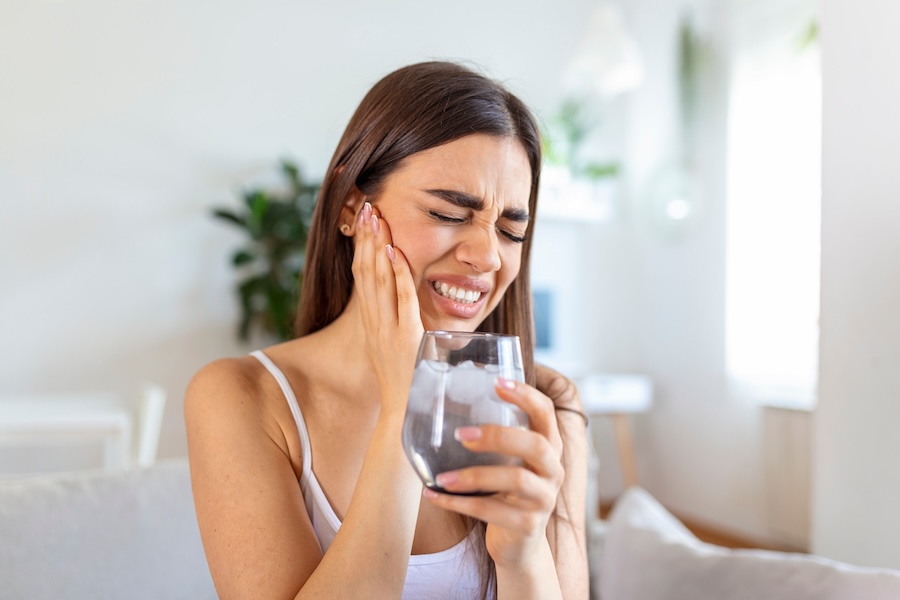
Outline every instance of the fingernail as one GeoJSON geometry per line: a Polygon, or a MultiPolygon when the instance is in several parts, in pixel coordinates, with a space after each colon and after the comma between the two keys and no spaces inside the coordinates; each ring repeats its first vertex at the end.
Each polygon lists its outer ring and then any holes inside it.
{"type": "Polygon", "coordinates": [[[364,205],[363,212],[366,220],[370,219],[372,215],[372,206],[368,201],[364,203],[364,205]]]}
{"type": "Polygon", "coordinates": [[[444,487],[455,484],[459,480],[459,476],[454,472],[446,472],[439,474],[436,478],[436,482],[440,485],[444,487]]]}
{"type": "Polygon", "coordinates": [[[371,218],[371,226],[373,234],[378,234],[379,232],[379,221],[376,215],[373,214],[371,218]]]}
{"type": "Polygon", "coordinates": [[[424,488],[423,489],[423,496],[427,498],[436,498],[438,497],[438,493],[426,487],[424,488]]]}
{"type": "Polygon", "coordinates": [[[501,377],[497,377],[496,384],[500,389],[512,390],[516,389],[516,381],[507,379],[501,377]]]}
{"type": "Polygon", "coordinates": [[[359,225],[358,229],[364,226],[366,217],[365,214],[365,208],[359,212],[358,221],[358,225],[359,225]]]}
{"type": "Polygon", "coordinates": [[[388,244],[385,247],[388,258],[393,262],[395,259],[395,253],[393,248],[392,245],[388,244]]]}
{"type": "Polygon", "coordinates": [[[466,426],[468,427],[459,427],[454,432],[454,436],[456,440],[462,442],[469,441],[473,441],[481,438],[482,432],[479,427],[466,426]]]}

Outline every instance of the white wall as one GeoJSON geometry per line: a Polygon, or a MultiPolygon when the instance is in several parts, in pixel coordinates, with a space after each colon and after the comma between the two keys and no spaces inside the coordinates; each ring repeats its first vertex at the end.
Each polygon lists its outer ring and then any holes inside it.
{"type": "MultiPolygon", "coordinates": [[[[824,131],[820,399],[815,414],[813,550],[835,558],[866,565],[900,566],[900,473],[894,464],[900,449],[894,430],[900,421],[900,187],[895,162],[900,153],[900,130],[895,115],[900,102],[900,80],[895,76],[900,44],[891,26],[900,21],[900,7],[890,0],[848,3],[826,0],[821,22],[824,51],[824,131]]],[[[701,26],[718,53],[728,50],[727,2],[663,2],[631,0],[625,4],[648,63],[646,82],[633,96],[628,130],[629,210],[604,239],[619,238],[612,251],[635,266],[630,296],[635,306],[621,313],[633,327],[635,346],[626,348],[625,365],[617,367],[650,374],[657,388],[654,410],[635,419],[641,483],[676,513],[765,542],[768,538],[762,409],[728,393],[724,362],[725,150],[720,130],[725,124],[725,99],[714,91],[725,75],[721,62],[711,64],[713,95],[708,97],[706,131],[700,134],[700,163],[704,179],[701,214],[690,234],[674,242],[656,234],[645,224],[647,182],[674,154],[675,35],[678,17],[685,6],[697,5],[701,26]]],[[[622,489],[617,470],[608,463],[601,473],[602,492],[608,499],[622,489]]],[[[608,428],[596,432],[597,444],[610,448],[608,428]]]]}
{"type": "Polygon", "coordinates": [[[900,302],[900,184],[896,162],[900,154],[900,121],[896,118],[900,99],[900,78],[896,77],[900,46],[895,24],[900,23],[900,5],[891,0],[867,0],[852,3],[824,0],[823,13],[824,137],[823,175],[821,369],[815,436],[813,550],[826,556],[863,564],[900,568],[900,469],[896,466],[900,451],[900,302]]]}
{"type": "Polygon", "coordinates": [[[286,155],[298,159],[314,177],[322,174],[346,121],[368,87],[388,71],[407,63],[434,58],[469,59],[504,81],[540,113],[556,105],[559,75],[584,28],[589,1],[534,2],[465,0],[448,5],[413,1],[316,3],[282,0],[211,2],[189,1],[36,0],[2,5],[0,25],[0,392],[131,391],[145,378],[162,384],[170,393],[159,454],[168,457],[186,452],[180,399],[191,374],[210,359],[248,351],[234,340],[237,311],[227,257],[241,238],[209,217],[210,206],[236,203],[240,186],[272,173],[277,160],[286,155]]]}
{"type": "MultiPolygon", "coordinates": [[[[616,368],[649,374],[655,383],[656,398],[652,412],[634,418],[641,484],[679,515],[764,542],[767,538],[762,441],[762,408],[728,394],[724,366],[725,224],[725,143],[728,35],[728,12],[722,2],[631,0],[625,4],[647,64],[646,80],[631,98],[626,156],[628,170],[628,202],[623,219],[609,234],[620,238],[613,251],[617,261],[630,260],[629,311],[624,313],[631,324],[634,345],[625,365],[616,368]],[[695,162],[701,185],[697,211],[685,234],[674,237],[655,228],[649,191],[654,180],[677,163],[680,134],[676,126],[677,30],[682,13],[695,4],[695,25],[711,48],[701,110],[704,116],[698,139],[695,162]]],[[[601,472],[603,496],[608,498],[620,492],[622,483],[615,468],[601,472]]],[[[598,431],[598,446],[609,446],[609,429],[598,431]]]]}

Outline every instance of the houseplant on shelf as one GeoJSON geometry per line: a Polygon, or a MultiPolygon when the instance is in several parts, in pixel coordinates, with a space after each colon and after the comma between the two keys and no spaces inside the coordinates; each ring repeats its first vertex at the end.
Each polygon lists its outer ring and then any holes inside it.
{"type": "Polygon", "coordinates": [[[541,181],[543,202],[541,210],[548,214],[577,219],[602,220],[612,216],[616,184],[620,173],[619,161],[601,158],[604,145],[599,127],[601,107],[596,102],[571,96],[565,99],[559,108],[544,125],[542,132],[543,154],[543,168],[541,181]]]}
{"type": "Polygon", "coordinates": [[[561,167],[567,169],[572,177],[593,181],[616,177],[619,173],[619,163],[615,161],[602,161],[588,154],[585,147],[588,137],[599,125],[600,117],[589,109],[591,102],[569,96],[562,103],[559,109],[545,126],[542,137],[545,164],[552,167],[561,167]]]}
{"type": "Polygon", "coordinates": [[[280,171],[287,185],[279,189],[251,188],[242,193],[243,205],[240,210],[214,208],[213,216],[241,229],[248,239],[232,253],[231,262],[240,275],[235,288],[242,306],[237,335],[242,340],[248,340],[251,329],[255,327],[282,340],[291,339],[294,316],[301,286],[306,243],[316,197],[320,184],[306,180],[297,164],[285,159],[280,163],[280,171]]]}

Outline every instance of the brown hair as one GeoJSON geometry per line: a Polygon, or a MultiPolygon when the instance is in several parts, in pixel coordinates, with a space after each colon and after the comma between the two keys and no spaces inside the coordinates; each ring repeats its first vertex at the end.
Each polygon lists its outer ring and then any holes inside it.
{"type": "MultiPolygon", "coordinates": [[[[536,215],[541,159],[541,142],[537,123],[523,102],[495,81],[461,65],[445,62],[423,62],[398,69],[377,82],[364,98],[349,122],[330,163],[317,199],[306,250],[306,266],[295,326],[295,334],[300,336],[320,330],[338,317],[347,305],[353,286],[352,268],[353,240],[339,233],[340,215],[346,199],[355,186],[366,196],[377,196],[386,177],[399,167],[404,159],[416,153],[477,133],[518,139],[524,147],[531,167],[529,214],[536,215]]],[[[533,217],[523,246],[520,271],[495,310],[477,327],[479,331],[513,334],[520,336],[525,363],[526,381],[535,384],[533,357],[534,331],[532,318],[530,280],[530,254],[534,223],[533,217]]],[[[482,545],[484,596],[494,580],[493,566],[482,545]]],[[[484,525],[478,531],[483,537],[484,525]]]]}
{"type": "MultiPolygon", "coordinates": [[[[475,133],[517,138],[526,150],[532,174],[528,213],[535,216],[541,161],[540,135],[536,121],[524,103],[496,82],[470,69],[449,62],[424,62],[404,67],[391,73],[375,84],[362,101],[345,130],[326,173],[317,200],[307,245],[304,278],[295,324],[295,334],[299,336],[317,331],[335,320],[348,303],[353,285],[351,269],[353,254],[352,240],[339,233],[340,216],[345,200],[355,186],[366,195],[376,196],[384,179],[398,167],[406,157],[475,133]]],[[[519,335],[525,356],[526,380],[533,385],[533,331],[529,272],[531,244],[534,222],[532,217],[528,238],[523,246],[520,272],[508,289],[500,303],[477,329],[483,331],[519,335]]]]}

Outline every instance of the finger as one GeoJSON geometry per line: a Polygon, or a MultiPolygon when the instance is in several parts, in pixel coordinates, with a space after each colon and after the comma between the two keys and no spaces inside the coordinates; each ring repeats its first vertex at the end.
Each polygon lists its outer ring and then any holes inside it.
{"type": "Polygon", "coordinates": [[[524,509],[512,506],[500,496],[463,496],[437,493],[425,487],[423,494],[431,503],[443,509],[465,515],[504,529],[519,531],[527,535],[543,535],[548,521],[548,513],[524,509]]]}
{"type": "Polygon", "coordinates": [[[372,236],[374,299],[381,318],[387,318],[389,323],[393,325],[398,322],[398,302],[396,277],[392,262],[386,251],[386,247],[391,243],[390,229],[386,221],[379,218],[377,212],[373,211],[368,226],[372,236]]]}
{"type": "Polygon", "coordinates": [[[455,436],[467,450],[480,453],[495,453],[518,458],[539,476],[554,479],[561,476],[561,468],[557,451],[546,437],[538,432],[494,425],[485,425],[476,427],[462,427],[456,430],[455,436]]]}
{"type": "Polygon", "coordinates": [[[545,395],[536,389],[524,383],[506,379],[498,378],[495,387],[498,395],[501,399],[517,406],[523,410],[529,417],[529,426],[531,430],[539,433],[549,440],[554,449],[561,453],[562,443],[552,401],[545,395]]]}
{"type": "Polygon", "coordinates": [[[398,318],[401,323],[412,323],[417,330],[413,333],[417,334],[416,343],[418,343],[422,331],[420,309],[415,284],[409,264],[402,250],[388,243],[385,247],[385,254],[390,262],[394,274],[396,289],[398,318]]]}
{"type": "Polygon", "coordinates": [[[363,268],[366,263],[366,246],[367,230],[365,226],[367,218],[367,211],[368,203],[364,203],[363,208],[361,208],[356,217],[356,225],[354,235],[354,253],[352,267],[355,282],[360,291],[363,291],[364,281],[364,273],[363,268]]]}
{"type": "MultiPolygon", "coordinates": [[[[372,241],[373,234],[370,223],[372,215],[372,207],[367,201],[358,214],[356,231],[354,257],[352,267],[355,287],[362,298],[375,298],[374,270],[374,253],[372,241]]],[[[362,302],[362,316],[368,323],[377,323],[377,315],[372,314],[367,302],[362,302]]]]}
{"type": "Polygon", "coordinates": [[[550,478],[543,478],[536,473],[524,468],[515,466],[482,466],[441,473],[436,478],[437,484],[446,491],[458,494],[467,494],[481,492],[497,493],[502,500],[510,504],[524,509],[550,511],[555,507],[558,489],[562,479],[562,473],[556,473],[550,478]]]}

